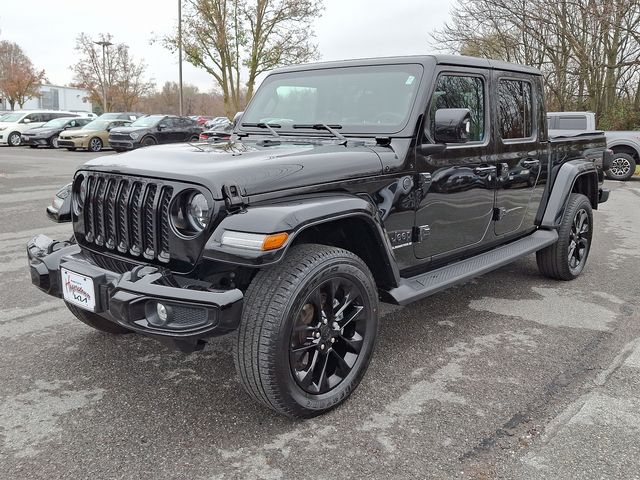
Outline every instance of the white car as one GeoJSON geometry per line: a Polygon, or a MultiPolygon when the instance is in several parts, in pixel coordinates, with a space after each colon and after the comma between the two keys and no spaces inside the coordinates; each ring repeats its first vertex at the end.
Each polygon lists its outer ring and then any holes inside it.
{"type": "Polygon", "coordinates": [[[70,112],[64,111],[42,110],[26,110],[11,112],[3,116],[0,120],[0,145],[20,146],[22,134],[25,130],[42,126],[45,123],[56,118],[65,117],[77,117],[80,115],[70,112]]]}

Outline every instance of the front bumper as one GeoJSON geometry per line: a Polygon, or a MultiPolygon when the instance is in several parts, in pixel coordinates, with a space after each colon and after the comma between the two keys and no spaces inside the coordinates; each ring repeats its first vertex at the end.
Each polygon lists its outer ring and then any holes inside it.
{"type": "Polygon", "coordinates": [[[172,278],[171,273],[150,265],[140,265],[127,272],[120,274],[97,266],[85,255],[77,244],[66,242],[57,242],[41,234],[29,242],[27,248],[32,283],[47,294],[64,299],[60,267],[92,279],[95,293],[95,313],[108,320],[137,332],[154,338],[177,349],[188,352],[200,349],[204,346],[206,338],[225,334],[234,330],[238,327],[242,310],[243,293],[239,290],[214,290],[203,287],[203,282],[181,278],[181,286],[172,278]],[[165,305],[170,312],[169,322],[162,326],[158,325],[156,310],[157,303],[165,305]]]}
{"type": "Polygon", "coordinates": [[[44,146],[48,146],[49,144],[49,138],[47,138],[39,136],[27,136],[23,135],[22,134],[21,139],[23,145],[44,146]]]}
{"type": "Polygon", "coordinates": [[[60,148],[86,148],[86,138],[68,139],[70,138],[58,138],[58,144],[60,148]]]}
{"type": "Polygon", "coordinates": [[[125,150],[130,150],[138,148],[142,145],[132,140],[115,140],[109,139],[109,146],[114,149],[125,150]]]}

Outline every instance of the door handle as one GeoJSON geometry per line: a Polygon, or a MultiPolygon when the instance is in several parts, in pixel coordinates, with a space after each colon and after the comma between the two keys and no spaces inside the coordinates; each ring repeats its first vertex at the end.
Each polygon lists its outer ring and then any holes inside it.
{"type": "Polygon", "coordinates": [[[528,168],[539,166],[540,162],[538,159],[534,159],[530,160],[526,160],[522,162],[523,167],[528,168]]]}
{"type": "Polygon", "coordinates": [[[474,173],[479,175],[491,173],[491,172],[496,171],[496,166],[480,166],[473,169],[474,173]]]}

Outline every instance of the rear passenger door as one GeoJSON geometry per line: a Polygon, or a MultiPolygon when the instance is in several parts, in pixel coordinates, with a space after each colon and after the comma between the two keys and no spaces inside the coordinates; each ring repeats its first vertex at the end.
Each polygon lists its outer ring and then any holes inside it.
{"type": "Polygon", "coordinates": [[[534,227],[534,220],[541,197],[543,180],[546,176],[546,131],[541,121],[545,116],[541,93],[541,82],[539,78],[510,72],[495,71],[494,78],[495,117],[497,124],[497,144],[496,153],[497,171],[494,233],[499,237],[524,233],[534,227]]]}

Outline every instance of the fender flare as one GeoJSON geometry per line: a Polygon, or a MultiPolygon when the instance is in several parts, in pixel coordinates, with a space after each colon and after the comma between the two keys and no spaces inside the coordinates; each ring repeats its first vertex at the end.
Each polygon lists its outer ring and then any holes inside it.
{"type": "MultiPolygon", "coordinates": [[[[594,163],[584,159],[576,159],[564,163],[560,168],[557,174],[549,195],[545,210],[541,223],[541,227],[554,229],[559,227],[570,195],[578,178],[584,176],[588,176],[596,198],[595,202],[597,208],[598,196],[598,170],[594,163]]],[[[593,199],[590,199],[593,205],[593,199]]]]}
{"type": "Polygon", "coordinates": [[[613,149],[617,147],[624,147],[629,148],[635,151],[637,156],[640,158],[640,144],[628,139],[614,139],[616,140],[607,141],[607,149],[613,149]]]}
{"type": "Polygon", "coordinates": [[[369,231],[364,233],[374,236],[375,244],[385,269],[397,282],[400,277],[392,248],[379,217],[377,208],[370,200],[356,195],[342,194],[322,194],[310,196],[291,197],[278,202],[249,206],[245,210],[228,216],[220,222],[206,243],[203,254],[204,259],[243,266],[258,267],[274,264],[281,260],[299,235],[310,227],[346,219],[355,219],[364,221],[369,231]],[[282,232],[289,232],[289,238],[284,246],[276,250],[264,252],[231,247],[220,244],[224,230],[268,234],[282,232]]]}

